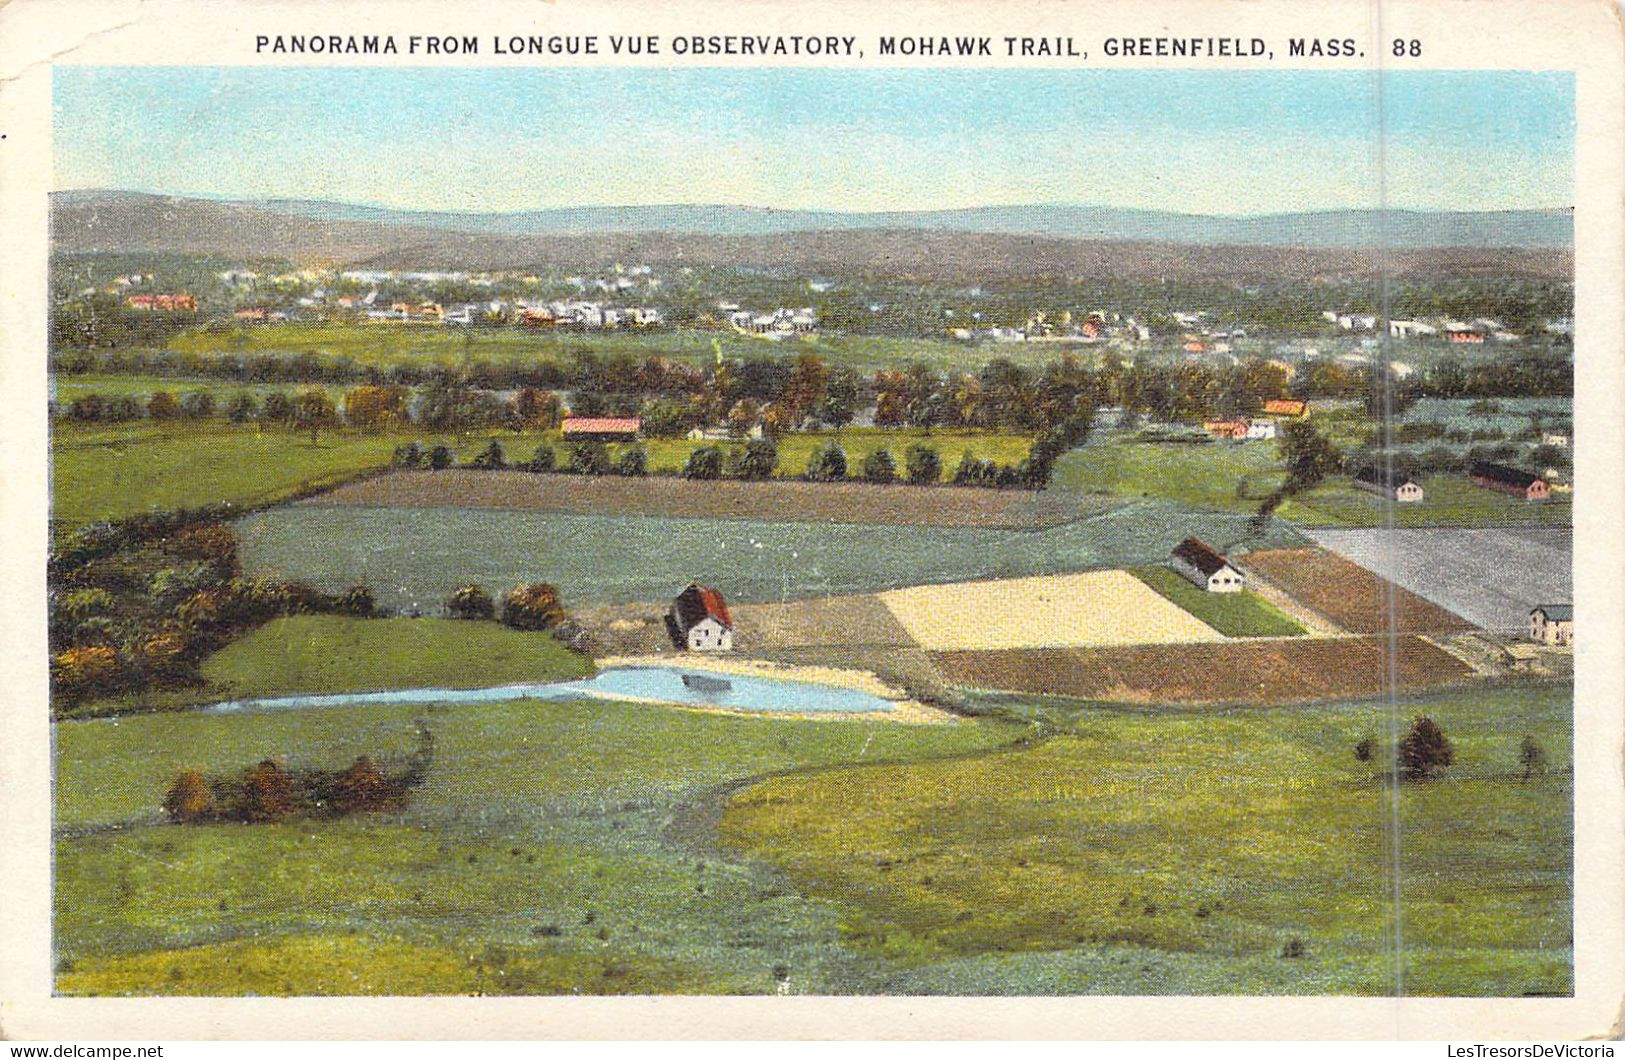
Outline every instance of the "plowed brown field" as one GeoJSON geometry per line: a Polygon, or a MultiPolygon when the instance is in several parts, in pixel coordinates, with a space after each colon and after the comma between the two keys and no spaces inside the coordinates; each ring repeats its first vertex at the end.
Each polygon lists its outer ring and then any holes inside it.
{"type": "Polygon", "coordinates": [[[1348,632],[1364,634],[1457,632],[1474,628],[1466,620],[1445,609],[1332,552],[1317,547],[1254,552],[1238,558],[1243,570],[1263,577],[1302,604],[1348,632]]]}
{"type": "Polygon", "coordinates": [[[1473,671],[1451,655],[1415,636],[1401,637],[1391,652],[1388,637],[1293,639],[1095,648],[938,652],[931,656],[950,681],[967,686],[1128,702],[1280,704],[1385,693],[1463,682],[1473,671]]]}
{"type": "Polygon", "coordinates": [[[400,471],[347,484],[304,503],[391,507],[453,507],[688,518],[832,522],[867,524],[1027,528],[1058,525],[1076,516],[1062,505],[1043,504],[1030,491],[852,483],[818,483],[788,480],[752,481],[700,481],[671,477],[632,478],[449,469],[441,471],[400,471]]]}

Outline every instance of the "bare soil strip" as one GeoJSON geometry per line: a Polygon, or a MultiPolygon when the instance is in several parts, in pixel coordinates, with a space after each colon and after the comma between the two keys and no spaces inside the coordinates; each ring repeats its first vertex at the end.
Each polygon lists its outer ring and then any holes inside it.
{"type": "Polygon", "coordinates": [[[1074,517],[1065,506],[1034,504],[1029,491],[931,486],[816,483],[793,480],[746,481],[698,481],[672,477],[625,478],[449,469],[441,471],[399,471],[338,487],[304,504],[426,508],[449,507],[688,518],[1007,528],[1036,528],[1059,525],[1074,517]]]}
{"type": "Polygon", "coordinates": [[[1145,645],[1108,648],[938,652],[932,657],[950,680],[966,686],[1124,702],[1270,705],[1369,695],[1463,683],[1474,675],[1460,660],[1418,637],[1406,636],[1394,641],[1381,637],[1241,641],[1211,644],[1145,645]]]}
{"type": "Polygon", "coordinates": [[[1240,565],[1246,572],[1259,574],[1289,596],[1318,613],[1333,625],[1357,634],[1414,633],[1447,633],[1473,629],[1471,622],[1326,549],[1310,548],[1258,551],[1239,558],[1240,565]]]}

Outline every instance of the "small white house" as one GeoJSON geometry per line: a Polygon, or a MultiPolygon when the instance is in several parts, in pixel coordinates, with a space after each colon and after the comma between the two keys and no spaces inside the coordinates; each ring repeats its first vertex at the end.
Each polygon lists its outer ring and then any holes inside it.
{"type": "Polygon", "coordinates": [[[1558,605],[1539,605],[1531,610],[1529,618],[1529,631],[1531,639],[1548,645],[1570,647],[1573,643],[1573,605],[1558,605]]]}
{"type": "Polygon", "coordinates": [[[732,650],[732,621],[726,602],[718,590],[691,583],[674,600],[667,617],[668,631],[677,646],[690,651],[725,652],[732,650]]]}
{"type": "Polygon", "coordinates": [[[1245,587],[1245,576],[1227,561],[1226,557],[1196,537],[1188,537],[1172,550],[1169,567],[1205,591],[1225,593],[1242,591],[1245,587]]]}
{"type": "Polygon", "coordinates": [[[1256,419],[1249,422],[1247,430],[1246,438],[1250,440],[1271,440],[1277,437],[1277,422],[1270,419],[1256,419]]]}

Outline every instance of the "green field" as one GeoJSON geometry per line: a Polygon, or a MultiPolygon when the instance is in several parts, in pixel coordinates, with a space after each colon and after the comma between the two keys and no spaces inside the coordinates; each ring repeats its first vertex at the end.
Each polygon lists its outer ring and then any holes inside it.
{"type": "MultiPolygon", "coordinates": [[[[515,328],[468,328],[332,322],[328,323],[292,323],[269,326],[218,326],[185,331],[170,339],[168,350],[202,356],[309,353],[348,358],[365,365],[503,363],[570,363],[583,353],[602,358],[618,355],[657,356],[699,363],[713,361],[718,347],[726,357],[764,356],[791,359],[803,352],[815,352],[831,364],[865,371],[898,367],[917,360],[942,368],[974,369],[995,355],[993,351],[943,339],[829,333],[776,341],[733,332],[686,329],[647,332],[623,331],[588,333],[533,331],[515,328]]],[[[996,355],[1031,365],[1047,363],[1058,351],[1035,344],[998,348],[996,355]]]]}
{"type": "Polygon", "coordinates": [[[569,650],[548,634],[515,630],[495,622],[431,618],[385,618],[361,620],[339,616],[296,616],[274,620],[212,655],[202,667],[211,699],[258,697],[305,692],[335,693],[410,688],[473,688],[521,682],[569,680],[592,675],[592,661],[569,650]]]}
{"type": "Polygon", "coordinates": [[[1572,525],[1572,501],[1568,495],[1557,494],[1545,502],[1532,502],[1477,486],[1462,475],[1430,475],[1421,480],[1425,492],[1423,502],[1402,504],[1391,503],[1367,491],[1356,488],[1348,478],[1336,479],[1284,504],[1278,513],[1283,517],[1306,526],[1345,527],[1395,526],[1399,527],[1462,526],[1568,527],[1572,525]]]}
{"type": "Polygon", "coordinates": [[[718,991],[753,993],[1392,993],[1393,816],[1397,813],[1405,993],[1515,994],[1570,991],[1570,689],[1551,686],[1476,690],[1401,702],[1213,714],[1051,707],[1037,729],[1018,703],[995,718],[936,726],[730,717],[603,702],[316,709],[231,715],[166,714],[58,725],[56,901],[58,989],[66,993],[488,993],[718,991]],[[426,784],[399,813],[274,825],[175,826],[153,823],[167,782],[185,767],[230,770],[273,755],[291,768],[340,766],[363,752],[386,760],[412,750],[420,723],[433,732],[435,753],[426,784]],[[1456,745],[1457,764],[1444,779],[1390,789],[1350,751],[1357,740],[1423,711],[1439,721],[1456,745]],[[1528,732],[1547,748],[1549,771],[1526,781],[1517,776],[1517,741],[1528,732]],[[1281,955],[1296,938],[1303,956],[1281,955]]]}
{"type": "Polygon", "coordinates": [[[270,383],[247,383],[209,378],[107,373],[68,374],[56,373],[51,376],[55,399],[64,406],[77,398],[92,393],[105,397],[133,396],[143,400],[158,392],[166,392],[179,399],[192,392],[207,392],[216,400],[217,414],[223,413],[227,402],[237,394],[251,394],[260,399],[272,391],[293,395],[311,389],[321,389],[336,403],[349,387],[341,385],[270,383]]]}
{"type": "Polygon", "coordinates": [[[1273,522],[1262,537],[1253,535],[1246,515],[1197,511],[1161,502],[1124,505],[1039,529],[679,518],[476,508],[299,504],[255,513],[236,522],[243,567],[248,574],[300,579],[331,593],[365,580],[383,607],[434,614],[452,589],[471,581],[496,592],[519,582],[545,581],[559,586],[566,608],[665,600],[694,578],[719,586],[731,602],[758,602],[876,591],[916,584],[1075,572],[1103,567],[1134,567],[1160,562],[1183,537],[1193,534],[1222,548],[1245,542],[1252,548],[1301,547],[1307,540],[1282,522],[1273,522]]]}
{"type": "MultiPolygon", "coordinates": [[[[1057,463],[1051,487],[1119,497],[1171,500],[1197,507],[1234,512],[1252,512],[1284,480],[1276,444],[1266,442],[1191,444],[1143,442],[1107,437],[1064,455],[1057,463]]],[[[1349,476],[1337,476],[1285,503],[1276,512],[1282,518],[1307,526],[1375,526],[1392,524],[1403,527],[1442,526],[1567,526],[1572,522],[1571,503],[1565,496],[1538,505],[1479,487],[1460,474],[1437,474],[1424,477],[1425,500],[1417,504],[1391,504],[1378,496],[1354,487],[1349,476]]]]}
{"type": "MultiPolygon", "coordinates": [[[[454,448],[459,462],[467,463],[495,438],[511,462],[529,461],[541,444],[552,444],[562,464],[569,456],[558,431],[524,435],[503,431],[482,431],[454,437],[414,428],[363,432],[351,429],[321,431],[313,442],[308,434],[254,424],[234,424],[218,419],[161,423],[142,421],[113,425],[57,423],[52,438],[52,517],[69,525],[145,512],[228,502],[243,506],[269,504],[387,466],[396,447],[414,439],[427,448],[442,443],[454,448]]],[[[966,449],[980,458],[1015,464],[1028,454],[1030,437],[992,432],[850,428],[788,436],[779,442],[781,476],[801,476],[813,452],[832,439],[844,446],[853,476],[864,455],[878,448],[889,448],[901,470],[908,445],[921,440],[938,448],[948,478],[966,449]]],[[[707,443],[681,439],[645,442],[652,473],[679,473],[691,451],[707,443]]]]}
{"type": "Polygon", "coordinates": [[[852,767],[775,778],[734,795],[722,821],[722,840],[738,857],[767,858],[809,894],[840,904],[849,943],[897,962],[910,984],[939,983],[945,966],[993,972],[995,989],[1012,992],[1377,993],[1507,995],[1572,990],[1570,689],[1551,687],[1458,692],[1389,704],[1371,703],[1203,716],[1082,710],[1065,733],[1027,751],[887,768],[852,767]],[[1439,722],[1456,745],[1457,763],[1445,779],[1390,787],[1352,752],[1357,741],[1424,712],[1439,722]],[[1552,759],[1549,773],[1524,781],[1518,770],[1519,741],[1526,732],[1538,738],[1552,759]],[[1396,980],[1396,899],[1404,930],[1396,980]]]}
{"type": "Polygon", "coordinates": [[[798,895],[768,869],[719,857],[709,841],[717,788],[779,771],[861,761],[884,762],[974,752],[1010,742],[1026,728],[982,721],[933,726],[724,717],[650,706],[519,702],[483,706],[331,708],[238,715],[165,714],[58,726],[56,919],[59,989],[68,993],[300,993],[773,992],[777,969],[798,991],[858,989],[880,978],[878,962],[841,947],[835,911],[798,895]],[[292,768],[341,766],[362,752],[386,759],[413,748],[419,720],[434,734],[435,755],[427,783],[404,812],[343,820],[272,825],[148,826],[172,776],[189,767],[231,770],[273,754],[292,768]]]}
{"type": "Polygon", "coordinates": [[[1203,591],[1168,567],[1159,565],[1135,569],[1133,573],[1158,593],[1226,636],[1239,637],[1269,637],[1302,635],[1305,631],[1300,624],[1251,591],[1235,593],[1212,593],[1203,591]]]}

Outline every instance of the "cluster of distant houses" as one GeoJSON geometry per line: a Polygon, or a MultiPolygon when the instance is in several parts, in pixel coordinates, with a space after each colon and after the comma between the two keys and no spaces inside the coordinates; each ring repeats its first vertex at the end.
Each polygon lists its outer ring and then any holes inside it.
{"type": "Polygon", "coordinates": [[[997,342],[1038,342],[1092,344],[1118,338],[1144,342],[1150,339],[1150,329],[1134,319],[1114,312],[1091,311],[1080,314],[1065,311],[1053,317],[1044,312],[1033,313],[1020,327],[991,327],[984,329],[958,327],[949,329],[950,336],[964,342],[984,338],[997,342]]]}
{"type": "Polygon", "coordinates": [[[1238,441],[1275,439],[1278,435],[1278,425],[1281,420],[1302,420],[1310,417],[1309,403],[1299,400],[1279,399],[1267,401],[1263,407],[1261,416],[1208,421],[1203,424],[1203,430],[1213,438],[1238,441]]]}
{"type": "MultiPolygon", "coordinates": [[[[1419,339],[1441,337],[1448,342],[1458,344],[1482,344],[1488,342],[1513,343],[1521,341],[1523,336],[1512,331],[1501,321],[1486,317],[1465,321],[1440,317],[1427,320],[1405,319],[1390,319],[1386,321],[1386,331],[1390,337],[1398,339],[1419,339]]],[[[1343,313],[1328,310],[1322,312],[1323,319],[1337,326],[1340,331],[1352,333],[1374,333],[1383,329],[1382,319],[1375,314],[1343,313]]],[[[1546,322],[1543,329],[1550,334],[1572,335],[1572,320],[1567,317],[1546,322]]]]}
{"type": "Polygon", "coordinates": [[[811,334],[818,330],[819,319],[814,307],[785,308],[780,307],[770,311],[760,311],[743,308],[733,302],[720,302],[717,309],[725,314],[730,327],[739,332],[764,337],[782,337],[811,334]]]}
{"type": "Polygon", "coordinates": [[[193,312],[198,308],[195,296],[183,293],[156,293],[150,294],[142,293],[128,296],[125,301],[126,306],[132,309],[148,311],[176,311],[193,312]]]}

